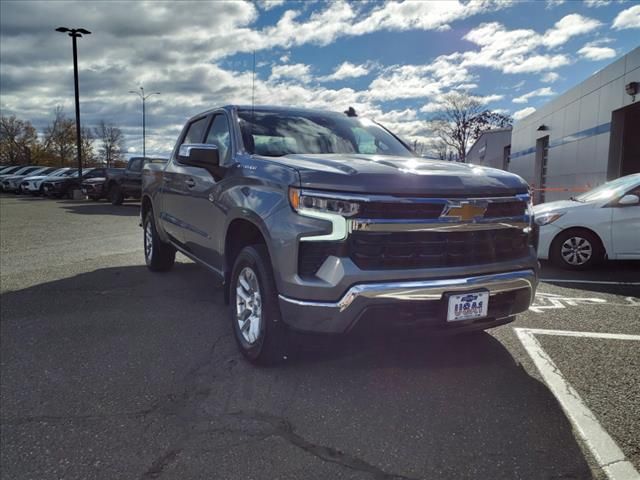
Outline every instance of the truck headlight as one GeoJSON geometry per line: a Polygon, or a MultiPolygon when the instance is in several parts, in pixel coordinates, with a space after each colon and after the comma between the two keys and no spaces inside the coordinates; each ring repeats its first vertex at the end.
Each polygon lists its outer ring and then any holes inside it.
{"type": "Polygon", "coordinates": [[[304,192],[297,188],[289,187],[289,199],[291,207],[300,215],[323,220],[331,222],[331,233],[319,235],[304,236],[300,238],[300,241],[341,241],[347,238],[348,231],[346,217],[351,217],[358,213],[359,209],[359,204],[348,199],[332,198],[329,194],[304,192]]]}
{"type": "Polygon", "coordinates": [[[534,218],[537,225],[541,226],[549,224],[554,222],[564,215],[564,212],[549,212],[538,215],[535,215],[534,218]]]}
{"type": "Polygon", "coordinates": [[[326,197],[323,195],[316,195],[307,193],[303,193],[300,189],[294,188],[289,188],[289,198],[291,206],[300,213],[302,211],[313,211],[339,215],[345,217],[351,217],[355,215],[359,212],[359,204],[345,199],[326,197]]]}

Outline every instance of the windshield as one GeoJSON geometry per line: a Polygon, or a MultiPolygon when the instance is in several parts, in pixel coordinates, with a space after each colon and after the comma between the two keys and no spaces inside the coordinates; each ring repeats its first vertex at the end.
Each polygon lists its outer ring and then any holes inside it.
{"type": "Polygon", "coordinates": [[[13,167],[4,168],[4,169],[0,171],[0,174],[4,175],[5,174],[10,174],[18,170],[20,167],[15,166],[13,167]]]}
{"type": "Polygon", "coordinates": [[[600,200],[606,200],[618,196],[631,189],[640,183],[640,174],[635,174],[616,179],[599,186],[587,192],[575,197],[575,200],[581,202],[588,202],[600,200]]]}
{"type": "Polygon", "coordinates": [[[351,117],[337,113],[266,111],[239,110],[240,125],[246,150],[250,153],[265,156],[282,156],[290,154],[373,154],[382,155],[415,156],[406,146],[386,130],[370,120],[351,117]]]}

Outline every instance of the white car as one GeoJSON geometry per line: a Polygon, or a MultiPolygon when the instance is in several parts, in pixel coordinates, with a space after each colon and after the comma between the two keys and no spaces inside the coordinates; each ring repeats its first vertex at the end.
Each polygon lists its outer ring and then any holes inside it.
{"type": "Polygon", "coordinates": [[[534,207],[534,218],[540,230],[538,253],[539,259],[549,259],[560,266],[571,269],[585,269],[593,266],[606,257],[613,260],[632,259],[640,259],[640,173],[619,178],[569,200],[559,201],[541,204],[534,207]]]}
{"type": "Polygon", "coordinates": [[[33,195],[43,194],[42,186],[43,182],[51,179],[69,175],[75,172],[76,170],[69,168],[61,168],[46,176],[40,176],[28,177],[22,182],[21,187],[23,193],[29,192],[33,195]]]}

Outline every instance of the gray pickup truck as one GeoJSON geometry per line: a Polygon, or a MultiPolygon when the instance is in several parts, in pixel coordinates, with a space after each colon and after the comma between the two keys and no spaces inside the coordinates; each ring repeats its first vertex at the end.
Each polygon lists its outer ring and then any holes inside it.
{"type": "Polygon", "coordinates": [[[340,113],[287,108],[228,106],[204,112],[188,120],[167,164],[147,164],[143,171],[141,214],[146,264],[153,272],[171,269],[177,250],[221,277],[237,343],[244,356],[256,363],[274,363],[283,358],[293,331],[340,334],[356,329],[419,328],[439,332],[464,332],[485,329],[513,321],[515,314],[526,311],[533,300],[538,281],[537,234],[532,218],[528,186],[520,177],[503,171],[466,164],[426,160],[416,156],[402,140],[376,122],[340,113]]]}

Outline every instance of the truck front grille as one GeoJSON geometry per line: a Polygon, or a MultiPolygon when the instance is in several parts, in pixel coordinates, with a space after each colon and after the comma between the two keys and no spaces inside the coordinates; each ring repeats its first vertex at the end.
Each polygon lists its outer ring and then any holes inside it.
{"type": "Polygon", "coordinates": [[[528,235],[518,229],[501,229],[499,230],[488,230],[453,232],[416,232],[386,233],[354,232],[350,238],[350,256],[359,268],[366,270],[381,269],[438,268],[484,264],[515,259],[528,255],[528,235]]]}
{"type": "Polygon", "coordinates": [[[431,203],[407,203],[375,202],[365,202],[361,204],[361,209],[357,216],[358,218],[375,219],[434,219],[439,217],[443,210],[445,204],[431,203]]]}
{"type": "Polygon", "coordinates": [[[482,265],[527,257],[535,246],[537,231],[529,232],[530,220],[528,209],[528,195],[509,197],[457,199],[403,198],[374,197],[360,203],[360,211],[350,220],[347,239],[339,242],[300,241],[298,256],[298,272],[302,277],[314,276],[329,256],[348,257],[362,270],[443,268],[482,265]],[[459,209],[468,204],[485,207],[480,219],[471,220],[462,216],[460,222],[448,215],[442,216],[446,207],[459,209]]]}

